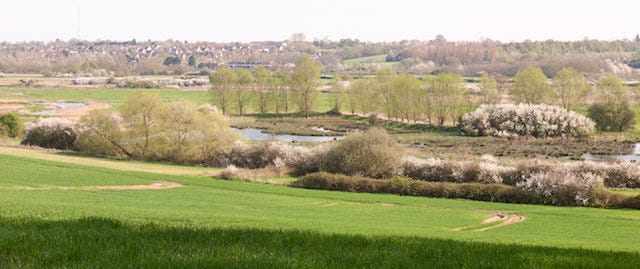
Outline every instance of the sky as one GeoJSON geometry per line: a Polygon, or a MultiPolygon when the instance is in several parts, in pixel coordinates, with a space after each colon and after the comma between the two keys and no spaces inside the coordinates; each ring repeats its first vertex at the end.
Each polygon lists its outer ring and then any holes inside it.
{"type": "Polygon", "coordinates": [[[487,38],[504,42],[530,40],[581,40],[585,38],[602,40],[631,39],[640,31],[637,15],[640,5],[640,1],[630,0],[585,1],[571,0],[537,0],[533,1],[503,0],[441,0],[435,1],[383,0],[333,0],[311,1],[279,0],[264,1],[254,0],[208,1],[204,0],[156,1],[116,0],[3,0],[0,4],[0,41],[51,41],[56,39],[67,40],[74,38],[86,40],[174,40],[227,42],[238,41],[242,42],[271,40],[278,41],[289,39],[293,33],[303,33],[309,41],[320,39],[338,40],[344,38],[356,38],[363,41],[431,40],[441,33],[449,41],[476,41],[487,38]]]}

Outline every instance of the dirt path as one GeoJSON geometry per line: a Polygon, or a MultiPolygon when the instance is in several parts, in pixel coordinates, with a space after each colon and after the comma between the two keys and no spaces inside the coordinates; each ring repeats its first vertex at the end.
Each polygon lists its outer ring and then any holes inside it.
{"type": "Polygon", "coordinates": [[[155,181],[151,184],[147,185],[128,185],[106,186],[62,186],[40,187],[18,187],[13,189],[26,190],[151,190],[168,189],[181,187],[184,186],[178,183],[163,181],[155,181]]]}
{"type": "Polygon", "coordinates": [[[500,227],[513,224],[515,223],[524,221],[525,217],[519,214],[514,212],[489,211],[485,211],[482,213],[491,214],[494,216],[484,220],[481,224],[455,228],[452,231],[471,230],[476,232],[480,232],[500,227]],[[474,229],[472,228],[477,226],[487,224],[495,223],[497,224],[481,228],[474,229]]]}

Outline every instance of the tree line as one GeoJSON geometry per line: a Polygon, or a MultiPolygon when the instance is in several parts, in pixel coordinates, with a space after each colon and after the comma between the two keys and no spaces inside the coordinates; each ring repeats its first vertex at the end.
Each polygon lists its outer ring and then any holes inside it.
{"type": "MultiPolygon", "coordinates": [[[[561,68],[552,78],[548,78],[540,67],[531,66],[520,70],[514,76],[511,90],[507,92],[505,87],[493,76],[484,72],[475,87],[470,88],[461,75],[454,73],[443,73],[422,77],[397,72],[389,67],[379,70],[375,75],[352,79],[347,75],[335,75],[333,82],[329,86],[334,98],[334,111],[361,115],[380,114],[389,119],[418,122],[422,121],[433,124],[443,125],[447,123],[456,124],[463,115],[481,104],[495,104],[505,99],[514,103],[541,104],[556,105],[569,110],[575,110],[578,105],[587,103],[586,98],[592,91],[598,100],[588,111],[601,130],[614,131],[626,129],[633,121],[628,101],[630,97],[620,78],[612,74],[608,74],[593,87],[588,84],[584,74],[570,67],[561,68]]],[[[213,103],[225,114],[233,113],[244,114],[248,105],[252,104],[259,113],[283,113],[300,112],[307,117],[315,108],[317,103],[320,71],[317,63],[308,54],[297,57],[295,68],[289,73],[261,68],[254,70],[220,68],[210,76],[212,86],[210,91],[213,103]]]]}
{"type": "Polygon", "coordinates": [[[236,108],[236,112],[241,115],[245,113],[248,104],[255,103],[259,113],[275,112],[276,114],[293,112],[295,108],[306,116],[314,110],[318,95],[317,87],[320,86],[320,66],[308,55],[302,55],[296,59],[296,66],[291,75],[280,71],[271,71],[261,66],[252,72],[245,69],[231,69],[224,67],[218,68],[209,78],[212,86],[210,92],[213,103],[225,114],[231,113],[232,106],[236,108]]]}

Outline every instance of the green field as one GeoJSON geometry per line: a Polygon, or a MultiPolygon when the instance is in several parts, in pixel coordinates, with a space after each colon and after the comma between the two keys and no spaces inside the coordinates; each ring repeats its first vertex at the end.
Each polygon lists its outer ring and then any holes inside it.
{"type": "Polygon", "coordinates": [[[377,65],[380,67],[392,67],[395,62],[386,62],[386,60],[387,54],[379,54],[381,55],[377,55],[365,57],[349,59],[343,61],[343,63],[349,67],[350,68],[352,68],[357,65],[377,65]]]}
{"type": "MultiPolygon", "coordinates": [[[[53,102],[57,101],[78,102],[94,101],[110,103],[113,106],[117,106],[130,96],[141,90],[139,89],[76,89],[54,88],[50,89],[40,88],[0,88],[0,99],[11,99],[22,100],[26,102],[31,102],[46,101],[53,102]]],[[[200,90],[196,91],[171,89],[153,89],[147,90],[159,94],[162,100],[167,101],[184,100],[188,100],[197,104],[212,103],[211,97],[207,91],[200,90]]],[[[330,110],[334,107],[333,95],[328,93],[319,94],[315,111],[324,112],[330,110]]],[[[256,103],[257,97],[254,92],[250,97],[251,100],[245,110],[249,112],[254,112],[258,111],[256,103]]],[[[232,111],[237,110],[236,105],[232,102],[230,106],[232,111]]],[[[298,110],[296,106],[293,102],[291,106],[292,111],[298,110]]]]}
{"type": "MultiPolygon", "coordinates": [[[[21,149],[2,151],[0,175],[0,268],[32,267],[173,267],[177,268],[226,267],[310,267],[314,268],[357,267],[436,267],[440,268],[499,267],[574,267],[631,268],[640,266],[640,212],[632,210],[610,210],[590,208],[522,205],[387,195],[320,191],[254,183],[218,180],[202,175],[170,174],[119,170],[93,166],[93,157],[84,165],[53,160],[64,155],[21,149]],[[22,190],[19,186],[81,186],[150,184],[154,179],[180,183],[184,187],[161,190],[22,190]],[[525,221],[481,232],[452,230],[453,228],[478,225],[489,216],[484,210],[516,212],[526,217],[525,221]]],[[[177,172],[185,168],[176,165],[177,172]]]]}

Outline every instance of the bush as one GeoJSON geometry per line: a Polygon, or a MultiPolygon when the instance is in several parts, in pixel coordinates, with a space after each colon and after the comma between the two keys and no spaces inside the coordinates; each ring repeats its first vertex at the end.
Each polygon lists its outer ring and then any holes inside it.
{"type": "Polygon", "coordinates": [[[620,105],[592,104],[589,108],[589,117],[595,121],[596,127],[599,131],[612,132],[620,132],[633,129],[635,122],[635,113],[630,108],[628,104],[620,105]]]}
{"type": "Polygon", "coordinates": [[[515,168],[502,166],[490,155],[484,155],[480,161],[460,161],[456,162],[430,158],[431,159],[421,159],[413,157],[406,157],[402,159],[402,175],[415,179],[426,181],[453,182],[501,183],[505,176],[515,171],[515,168]]]}
{"type": "Polygon", "coordinates": [[[29,145],[66,150],[70,150],[74,149],[74,145],[77,135],[72,122],[66,120],[55,118],[42,118],[36,123],[28,128],[25,138],[20,144],[29,145]]]}
{"type": "MultiPolygon", "coordinates": [[[[539,177],[528,182],[541,182],[541,188],[529,189],[495,183],[491,184],[467,183],[428,182],[399,177],[388,179],[377,179],[320,172],[307,175],[291,183],[291,187],[327,190],[357,192],[379,193],[440,198],[458,198],[482,201],[529,204],[580,205],[613,208],[629,208],[640,209],[640,196],[634,197],[628,197],[621,194],[612,193],[596,184],[590,188],[586,188],[571,184],[559,184],[559,191],[548,187],[552,184],[546,184],[554,180],[549,177],[539,177]],[[581,199],[584,193],[588,194],[588,200],[581,199]],[[545,193],[542,189],[551,190],[550,194],[545,193]],[[572,197],[575,193],[578,197],[572,197]]],[[[586,178],[582,180],[591,181],[591,179],[586,178]]]]}
{"type": "Polygon", "coordinates": [[[483,155],[480,160],[462,161],[448,161],[440,159],[421,159],[413,157],[406,157],[402,159],[402,175],[417,180],[437,182],[451,182],[502,183],[514,186],[528,180],[534,175],[545,174],[553,174],[558,177],[566,177],[570,178],[583,177],[586,172],[601,179],[606,187],[615,188],[640,188],[640,163],[629,162],[601,163],[586,161],[569,162],[553,161],[529,160],[507,165],[499,164],[491,155],[483,155]]]}
{"type": "Polygon", "coordinates": [[[17,113],[7,113],[9,114],[0,115],[0,135],[6,135],[9,137],[14,138],[20,136],[24,133],[24,126],[22,122],[17,113]]]}
{"type": "Polygon", "coordinates": [[[462,117],[461,128],[464,133],[471,136],[518,136],[547,137],[584,137],[590,135],[594,128],[595,123],[588,118],[574,112],[556,106],[524,104],[515,105],[511,104],[487,105],[482,104],[476,111],[467,114],[462,117]]]}
{"type": "Polygon", "coordinates": [[[228,166],[218,174],[218,177],[229,180],[230,179],[238,178],[238,169],[237,167],[233,165],[230,165],[228,166]]]}
{"type": "Polygon", "coordinates": [[[599,190],[604,188],[602,178],[596,174],[590,172],[576,173],[569,171],[552,170],[548,172],[541,172],[535,173],[529,176],[523,181],[518,183],[516,186],[521,189],[537,193],[549,198],[550,203],[556,205],[594,205],[597,203],[595,194],[599,190]]]}
{"type": "Polygon", "coordinates": [[[608,169],[606,169],[604,181],[605,186],[615,188],[640,188],[640,163],[624,162],[619,162],[611,165],[608,165],[608,169]]]}
{"type": "Polygon", "coordinates": [[[361,177],[326,173],[322,172],[307,175],[291,183],[291,186],[295,187],[315,189],[357,192],[385,193],[401,195],[435,197],[436,198],[458,198],[474,200],[513,203],[544,203],[544,197],[535,193],[524,191],[508,185],[500,184],[460,183],[432,182],[413,180],[407,178],[397,177],[389,179],[376,179],[361,177]]]}
{"type": "Polygon", "coordinates": [[[249,146],[242,142],[238,141],[233,146],[230,152],[227,156],[227,163],[246,168],[261,168],[269,166],[274,166],[277,168],[288,167],[292,169],[292,173],[298,175],[302,175],[319,171],[321,160],[324,159],[329,148],[328,144],[323,144],[313,147],[295,146],[280,142],[274,141],[270,141],[260,145],[249,146]]]}
{"type": "Polygon", "coordinates": [[[340,173],[348,175],[353,175],[366,176],[380,178],[387,178],[400,174],[400,162],[402,154],[402,150],[397,144],[394,138],[390,137],[383,129],[373,128],[365,132],[355,132],[349,135],[342,141],[333,145],[320,165],[320,170],[335,173],[340,173]]]}

